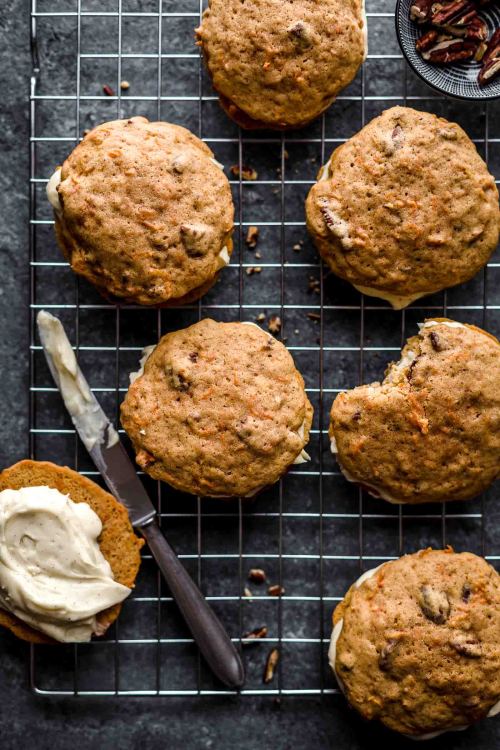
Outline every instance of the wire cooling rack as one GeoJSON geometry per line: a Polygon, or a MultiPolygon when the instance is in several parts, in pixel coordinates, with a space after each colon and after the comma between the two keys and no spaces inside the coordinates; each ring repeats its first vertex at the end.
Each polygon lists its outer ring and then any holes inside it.
{"type": "MultiPolygon", "coordinates": [[[[281,334],[304,377],[315,411],[308,464],[293,469],[281,482],[252,501],[199,500],[143,478],[156,504],[163,529],[236,642],[255,627],[267,626],[267,637],[255,645],[242,647],[248,674],[243,694],[292,695],[325,695],[338,692],[326,662],[332,610],[360,571],[421,547],[449,545],[483,554],[496,565],[500,559],[500,523],[494,503],[498,488],[467,504],[397,508],[365,495],[342,478],[327,447],[328,410],[339,390],[381,378],[387,362],[397,358],[402,343],[424,316],[444,314],[481,325],[500,335],[499,251],[485,270],[469,283],[426,299],[399,313],[378,300],[364,297],[323,269],[305,231],[303,202],[317,171],[332,150],[383,109],[399,103],[441,114],[463,125],[494,172],[500,174],[500,105],[448,101],[435,95],[407,70],[396,43],[392,0],[367,0],[370,53],[361,73],[324,116],[305,130],[283,134],[241,132],[221,111],[202,66],[192,35],[203,8],[198,0],[31,0],[33,75],[31,82],[31,424],[31,457],[65,463],[100,481],[68,419],[44,363],[34,325],[35,312],[44,307],[61,317],[71,337],[83,369],[105,410],[115,417],[142,348],[166,333],[208,316],[221,320],[254,320],[261,313],[282,318],[281,334]],[[107,120],[140,114],[185,125],[207,142],[230,176],[236,209],[235,251],[231,262],[212,291],[196,304],[160,312],[132,306],[113,307],[73,274],[55,246],[51,211],[44,194],[48,177],[90,127],[107,120]],[[279,666],[273,681],[264,685],[262,677],[267,654],[274,646],[280,650],[279,666]],[[254,167],[257,180],[245,183],[231,174],[230,165],[254,167]],[[259,226],[258,256],[243,241],[250,225],[259,226]],[[250,567],[264,568],[269,582],[260,586],[246,580],[250,567]],[[284,586],[283,597],[267,595],[267,584],[284,586]]],[[[80,646],[31,647],[31,687],[39,695],[220,695],[226,693],[209,675],[147,551],[137,584],[117,623],[104,639],[80,646]]]]}

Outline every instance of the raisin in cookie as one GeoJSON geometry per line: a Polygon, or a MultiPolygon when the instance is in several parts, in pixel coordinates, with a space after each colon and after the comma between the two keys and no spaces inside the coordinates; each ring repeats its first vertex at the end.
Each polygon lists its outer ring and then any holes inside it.
{"type": "Polygon", "coordinates": [[[197,299],[213,285],[221,268],[230,262],[234,210],[229,183],[209,148],[189,131],[179,126],[162,122],[150,123],[144,116],[102,124],[87,134],[49,181],[47,192],[54,209],[56,234],[60,246],[74,271],[91,282],[105,295],[124,301],[146,305],[179,304],[197,299]]]}
{"type": "Polygon", "coordinates": [[[329,661],[349,702],[365,719],[378,719],[389,728],[417,739],[426,739],[448,730],[460,729],[500,711],[500,576],[485,560],[471,553],[456,553],[449,547],[445,550],[424,550],[384,564],[364,574],[349,590],[334,612],[334,624],[329,653],[329,661]]]}
{"type": "Polygon", "coordinates": [[[122,424],[132,441],[139,466],[154,478],[166,481],[179,490],[194,494],[214,497],[249,496],[277,481],[290,465],[307,460],[304,448],[308,441],[313,411],[305,392],[303,380],[286,348],[279,342],[256,326],[242,323],[221,323],[206,319],[187,328],[164,336],[142,364],[143,369],[133,381],[121,408],[122,424]]]}
{"type": "Polygon", "coordinates": [[[327,109],[341,90],[347,86],[355,76],[366,55],[366,24],[363,0],[280,0],[253,0],[244,4],[238,0],[210,0],[197,35],[213,85],[227,114],[243,127],[284,129],[303,126],[327,109]]]}
{"type": "Polygon", "coordinates": [[[334,152],[309,193],[306,204],[307,226],[321,254],[335,274],[348,281],[363,293],[387,300],[398,310],[423,296],[470,279],[486,264],[498,241],[500,217],[497,188],[494,180],[470,139],[460,127],[434,115],[399,106],[384,112],[334,152]]]}
{"type": "Polygon", "coordinates": [[[372,494],[395,503],[418,503],[469,499],[483,491],[500,475],[500,345],[496,338],[477,327],[445,319],[434,319],[421,324],[419,334],[409,339],[402,352],[401,360],[388,366],[384,382],[364,385],[338,395],[331,409],[330,435],[333,451],[346,478],[362,485],[372,494]]]}

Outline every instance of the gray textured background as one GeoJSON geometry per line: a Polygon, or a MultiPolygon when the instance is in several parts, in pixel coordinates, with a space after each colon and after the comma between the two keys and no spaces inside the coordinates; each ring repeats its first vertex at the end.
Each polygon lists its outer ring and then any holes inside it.
{"type": "MultiPolygon", "coordinates": [[[[258,697],[230,698],[44,699],[28,692],[28,647],[3,632],[0,641],[0,741],[3,749],[18,748],[21,742],[40,748],[69,748],[76,743],[85,748],[137,747],[242,748],[372,748],[377,741],[389,748],[415,748],[414,744],[359,720],[338,695],[320,699],[258,697]]],[[[0,465],[7,465],[27,455],[28,366],[28,100],[30,75],[28,5],[26,0],[3,1],[0,22],[0,89],[2,93],[0,171],[3,225],[1,256],[0,313],[3,324],[0,345],[2,384],[0,391],[0,465]]],[[[73,86],[73,25],[65,20],[52,24],[40,23],[43,63],[39,91],[73,86]]],[[[489,555],[499,551],[497,515],[493,511],[494,492],[485,502],[488,521],[485,541],[478,522],[448,523],[448,539],[458,546],[479,551],[484,540],[489,555]]],[[[464,733],[447,735],[426,747],[494,749],[500,745],[500,721],[489,721],[464,733]]],[[[402,94],[402,61],[370,60],[367,64],[367,93],[402,94]]],[[[365,555],[394,554],[397,549],[397,525],[389,518],[365,523],[365,555]]],[[[400,345],[400,316],[381,309],[367,318],[367,343],[400,345]]],[[[459,120],[473,136],[482,137],[483,111],[475,106],[423,100],[421,106],[459,120]]],[[[245,281],[245,302],[260,303],[268,312],[280,305],[276,292],[278,278],[270,270],[245,281]]],[[[66,268],[50,277],[37,277],[37,293],[43,303],[73,300],[75,281],[66,268]]],[[[330,137],[347,137],[359,127],[361,114],[358,103],[338,102],[326,125],[330,137]]],[[[429,543],[440,544],[441,522],[419,523],[418,514],[406,524],[404,547],[406,552],[429,543]]],[[[317,148],[290,143],[291,178],[311,177],[317,166],[317,148]]],[[[206,543],[218,552],[234,541],[234,519],[211,521],[209,512],[204,518],[206,543]]],[[[258,222],[277,210],[272,192],[249,190],[244,207],[247,222],[258,222]]],[[[74,115],[65,103],[40,108],[40,127],[68,133],[74,115]]],[[[333,311],[328,322],[340,342],[348,345],[357,339],[359,314],[333,311]]],[[[245,155],[264,177],[275,169],[279,152],[274,146],[247,145],[245,155]]],[[[165,71],[164,80],[170,91],[196,90],[196,73],[189,62],[165,71]]],[[[155,93],[154,70],[134,60],[122,74],[132,82],[131,90],[155,93]]],[[[101,85],[116,76],[115,68],[87,62],[81,78],[89,93],[99,94],[101,85]]],[[[124,313],[131,344],[150,343],[153,324],[148,315],[124,313]]],[[[289,523],[283,540],[298,552],[310,550],[318,533],[316,525],[296,527],[289,523]]],[[[313,324],[288,312],[285,324],[290,344],[299,344],[316,336],[313,324]],[[293,339],[296,326],[301,328],[300,337],[293,339]]],[[[114,318],[87,313],[79,323],[90,342],[95,328],[104,338],[113,336],[114,318]]],[[[357,361],[344,354],[335,361],[336,387],[354,386],[358,376],[357,361]]],[[[449,294],[449,304],[477,304],[483,294],[481,277],[449,294]]],[[[208,102],[204,118],[208,133],[236,133],[214,103],[208,102]]],[[[392,27],[385,19],[371,23],[371,43],[395,52],[392,27]]],[[[37,455],[73,459],[73,442],[51,443],[49,438],[37,441],[37,455]]],[[[161,116],[197,128],[197,108],[165,104],[161,116]]],[[[104,102],[98,105],[84,104],[81,129],[114,114],[114,103],[104,102]]],[[[37,405],[37,419],[67,425],[57,400],[43,397],[37,405]]],[[[307,652],[285,673],[288,679],[310,685],[315,676],[307,652]]],[[[358,549],[357,525],[346,523],[327,544],[343,545],[346,554],[358,549]]],[[[57,649],[47,652],[46,673],[67,680],[68,654],[57,649]]],[[[125,28],[124,43],[134,50],[155,43],[150,29],[125,28]]],[[[315,625],[317,610],[289,610],[291,634],[315,625]]],[[[189,548],[194,526],[171,519],[171,534],[178,549],[189,548]]],[[[357,296],[344,285],[329,278],[325,293],[345,304],[357,304],[357,296]]],[[[261,247],[266,260],[279,259],[279,241],[271,229],[262,232],[261,247]]],[[[65,146],[38,154],[39,176],[48,176],[50,166],[65,154],[65,146]]],[[[289,272],[289,300],[307,303],[302,274],[289,272]]],[[[42,229],[38,238],[38,258],[58,259],[51,233],[42,229]]],[[[245,538],[275,544],[275,528],[253,527],[248,520],[245,538]]],[[[288,483],[287,502],[315,509],[315,485],[310,498],[288,483]]],[[[366,357],[364,378],[379,377],[387,356],[376,353],[366,357]]],[[[172,665],[167,676],[181,680],[187,664],[187,684],[195,657],[192,653],[172,665]]],[[[127,609],[123,627],[142,632],[148,625],[147,612],[139,615],[127,609]]],[[[310,585],[316,570],[288,570],[290,584],[310,585]]],[[[338,508],[348,509],[353,495],[340,486],[332,488],[338,508]]],[[[298,216],[303,194],[298,190],[286,197],[290,215],[298,216]]],[[[257,686],[263,657],[249,656],[250,678],[257,686]]],[[[130,663],[127,674],[133,684],[140,682],[143,663],[130,663]]],[[[163,318],[164,329],[189,322],[189,314],[163,318]]],[[[313,386],[316,366],[305,357],[299,365],[313,386]]],[[[234,150],[219,147],[217,155],[227,165],[236,161],[234,150]]],[[[104,23],[94,36],[95,48],[111,34],[104,23]]],[[[98,360],[103,382],[113,374],[113,365],[98,360]]],[[[408,90],[426,97],[426,88],[410,77],[408,90]]],[[[276,507],[276,494],[259,499],[257,508],[276,507]]],[[[356,571],[341,570],[338,594],[356,571]]],[[[85,302],[98,301],[94,291],[85,287],[80,292],[85,302]]],[[[314,260],[314,251],[306,241],[300,260],[314,260]]],[[[226,284],[236,300],[235,279],[228,268],[226,284]]],[[[421,312],[408,313],[406,325],[411,332],[421,312]]],[[[305,233],[295,229],[287,238],[287,249],[305,233]]],[[[383,105],[368,101],[366,117],[371,117],[383,105]]],[[[498,302],[494,275],[490,280],[490,301],[498,302]]],[[[499,316],[490,316],[488,326],[498,334],[499,316]]],[[[203,580],[205,589],[215,586],[210,569],[203,580]]],[[[36,370],[41,383],[49,383],[41,363],[36,370]]],[[[147,587],[152,572],[146,565],[141,585],[147,587]]],[[[372,1],[371,8],[389,9],[392,3],[372,1]]],[[[70,0],[51,3],[52,9],[72,6],[70,0]]],[[[222,293],[217,287],[208,301],[220,302],[222,293]]],[[[228,610],[228,625],[236,629],[238,622],[228,610]]],[[[148,1],[128,4],[147,11],[148,1]]],[[[94,365],[93,357],[87,354],[86,369],[94,365]]],[[[374,501],[373,509],[382,514],[386,510],[374,501]]],[[[316,124],[305,135],[318,136],[316,124]]],[[[489,155],[498,167],[498,150],[489,155]]],[[[131,104],[126,113],[145,109],[131,104]]],[[[125,361],[122,368],[124,378],[131,362],[125,361]]],[[[479,512],[478,501],[470,506],[471,512],[479,512]]],[[[198,2],[185,0],[190,11],[198,2]]],[[[183,39],[183,29],[171,39],[183,39]]],[[[439,295],[429,303],[441,305],[439,295]]],[[[359,79],[350,90],[359,91],[359,79]]],[[[85,7],[101,7],[89,1],[85,7]]],[[[498,121],[498,106],[492,114],[498,121]]],[[[105,407],[115,408],[112,399],[105,407]]]]}

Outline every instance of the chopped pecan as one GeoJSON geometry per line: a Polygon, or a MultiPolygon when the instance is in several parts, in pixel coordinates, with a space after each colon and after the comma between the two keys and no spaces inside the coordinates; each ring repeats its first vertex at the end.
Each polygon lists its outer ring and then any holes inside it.
{"type": "Polygon", "coordinates": [[[418,23],[423,23],[429,20],[431,15],[432,7],[435,3],[434,4],[434,0],[413,0],[410,9],[410,19],[418,23]]]}
{"type": "Polygon", "coordinates": [[[285,594],[285,588],[279,584],[275,584],[268,587],[268,589],[267,593],[271,596],[281,596],[285,594]]]}
{"type": "Polygon", "coordinates": [[[400,640],[396,638],[390,638],[386,643],[380,652],[378,661],[379,667],[382,671],[388,671],[390,668],[390,663],[393,653],[399,645],[400,640]]]}
{"type": "Polygon", "coordinates": [[[268,655],[266,662],[263,678],[264,684],[268,684],[273,680],[276,668],[278,664],[280,655],[278,648],[273,648],[268,655]]]}
{"type": "Polygon", "coordinates": [[[281,329],[282,325],[282,322],[280,317],[276,315],[274,315],[269,319],[268,326],[268,330],[272,333],[279,333],[281,329]]]}
{"type": "Polygon", "coordinates": [[[201,223],[188,223],[180,225],[180,231],[181,241],[188,255],[195,256],[203,256],[208,252],[211,246],[212,237],[212,233],[208,225],[201,223]]]}
{"type": "Polygon", "coordinates": [[[314,33],[310,25],[301,20],[293,23],[287,28],[287,32],[298,47],[306,48],[312,46],[314,33]]]}
{"type": "Polygon", "coordinates": [[[482,652],[481,643],[474,637],[465,633],[459,633],[450,638],[450,644],[457,653],[468,658],[481,658],[482,652]]]}
{"type": "Polygon", "coordinates": [[[266,578],[266,574],[263,569],[255,568],[251,568],[248,574],[248,579],[255,583],[261,583],[265,582],[266,578]]]}
{"type": "Polygon", "coordinates": [[[263,638],[267,637],[268,630],[266,626],[263,626],[256,628],[242,636],[242,641],[247,641],[251,643],[263,638]]]}
{"type": "Polygon", "coordinates": [[[476,41],[452,38],[445,38],[444,40],[437,43],[427,51],[423,53],[422,58],[428,61],[439,64],[447,64],[463,60],[471,59],[474,55],[477,49],[478,45],[476,41]]]}
{"type": "Polygon", "coordinates": [[[257,245],[259,234],[259,228],[255,226],[250,226],[247,231],[247,233],[245,241],[247,245],[250,249],[254,249],[257,245]]]}
{"type": "Polygon", "coordinates": [[[446,592],[439,590],[425,584],[421,590],[421,595],[420,606],[424,615],[433,622],[437,624],[441,624],[445,623],[449,616],[450,612],[450,603],[446,592]]]}
{"type": "Polygon", "coordinates": [[[472,591],[470,585],[466,583],[463,587],[462,590],[462,599],[464,603],[468,603],[472,594],[472,591]]]}
{"type": "Polygon", "coordinates": [[[239,165],[232,165],[230,168],[231,173],[237,178],[241,177],[242,180],[247,181],[252,181],[257,179],[258,175],[257,171],[251,167],[246,165],[242,165],[241,170],[239,165]]]}
{"type": "Polygon", "coordinates": [[[482,68],[478,77],[478,81],[480,85],[484,85],[494,79],[500,72],[500,27],[493,34],[488,43],[487,48],[482,59],[482,68]]]}
{"type": "Polygon", "coordinates": [[[431,344],[435,351],[439,351],[438,352],[442,350],[441,343],[438,334],[433,331],[430,334],[430,338],[431,344]]]}

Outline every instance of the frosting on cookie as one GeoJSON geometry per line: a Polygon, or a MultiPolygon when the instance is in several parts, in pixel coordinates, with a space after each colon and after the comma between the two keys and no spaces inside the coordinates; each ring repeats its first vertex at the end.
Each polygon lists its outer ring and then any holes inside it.
{"type": "Polygon", "coordinates": [[[31,486],[15,490],[7,488],[0,493],[0,607],[40,631],[61,642],[89,641],[92,635],[99,632],[98,613],[123,601],[130,593],[130,589],[114,580],[111,568],[99,548],[98,539],[102,531],[102,522],[86,502],[74,503],[69,496],[46,486],[31,486]]]}

